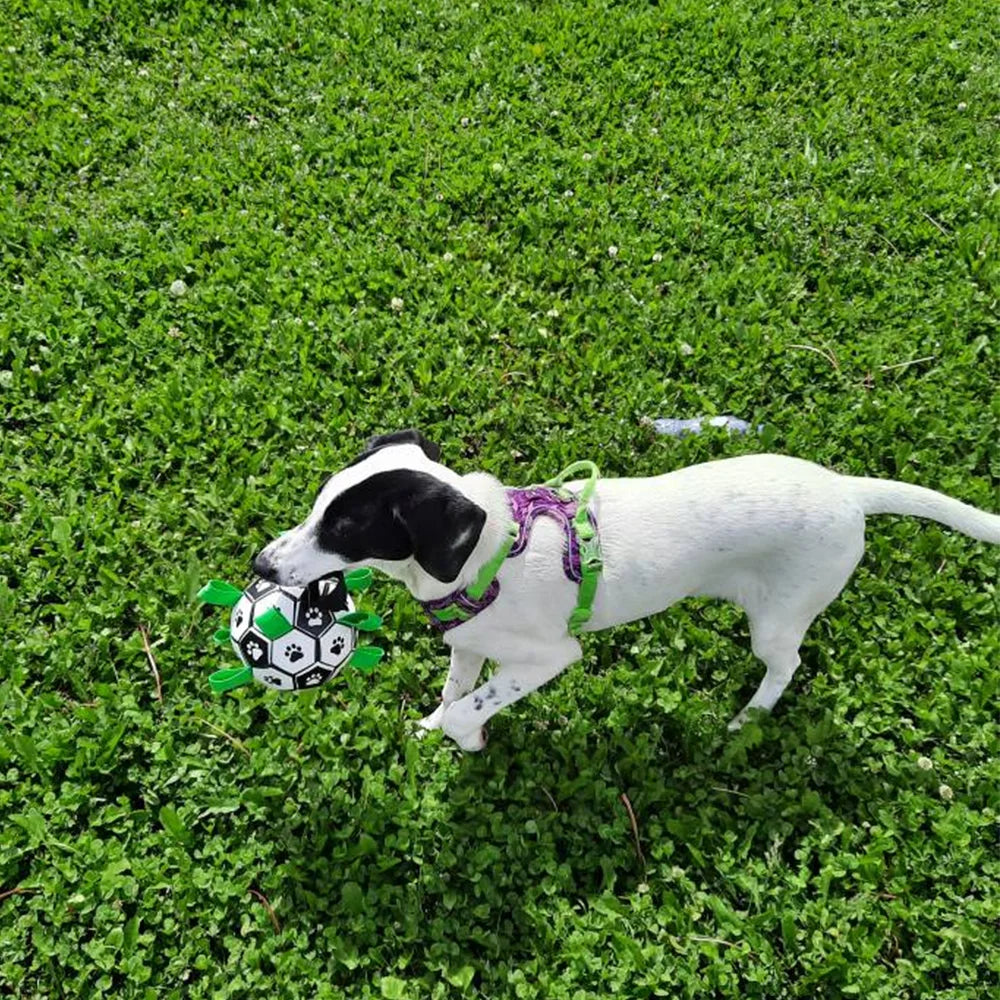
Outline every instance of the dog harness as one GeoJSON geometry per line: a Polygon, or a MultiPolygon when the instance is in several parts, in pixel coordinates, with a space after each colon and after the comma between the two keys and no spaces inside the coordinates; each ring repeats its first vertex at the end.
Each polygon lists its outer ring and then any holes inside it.
{"type": "Polygon", "coordinates": [[[565,536],[562,557],[564,574],[578,586],[577,604],[569,619],[568,631],[575,636],[590,618],[602,565],[600,543],[596,520],[589,507],[599,474],[597,466],[587,460],[571,464],[555,478],[536,486],[508,489],[507,495],[512,517],[505,540],[494,557],[484,565],[472,585],[438,599],[421,603],[433,626],[444,632],[463,624],[492,604],[501,591],[497,575],[505,560],[520,555],[527,547],[532,525],[539,516],[551,517],[562,527],[565,536]],[[576,497],[562,485],[581,470],[588,473],[587,481],[576,497]]]}

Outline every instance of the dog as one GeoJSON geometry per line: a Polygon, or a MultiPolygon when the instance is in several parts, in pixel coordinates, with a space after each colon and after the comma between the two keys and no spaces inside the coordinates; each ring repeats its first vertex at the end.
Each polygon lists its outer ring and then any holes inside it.
{"type": "MultiPolygon", "coordinates": [[[[843,476],[798,458],[763,454],[707,462],[655,477],[598,479],[591,503],[604,561],[586,631],[598,631],[657,613],[685,597],[706,596],[736,602],[748,615],[753,653],[763,662],[766,672],[755,693],[729,725],[739,729],[753,709],[771,711],[799,666],[799,647],[810,624],[842,590],[863,555],[866,515],[890,513],[930,518],[979,540],[1000,544],[1000,518],[926,488],[889,480],[843,476]]],[[[306,520],[267,545],[254,560],[255,573],[280,585],[301,586],[336,571],[369,565],[402,582],[418,601],[434,603],[470,585],[505,542],[512,516],[506,487],[482,471],[460,475],[440,463],[440,449],[415,430],[373,437],[362,456],[324,482],[306,520]]],[[[419,723],[426,730],[440,729],[466,751],[482,750],[487,720],[553,678],[582,656],[580,643],[566,625],[577,601],[577,588],[564,573],[565,532],[553,518],[539,517],[531,527],[524,552],[500,562],[495,601],[444,634],[452,656],[439,707],[419,723]],[[498,664],[489,681],[476,685],[486,659],[498,664]]],[[[579,481],[566,484],[571,492],[582,487],[579,481]]]]}

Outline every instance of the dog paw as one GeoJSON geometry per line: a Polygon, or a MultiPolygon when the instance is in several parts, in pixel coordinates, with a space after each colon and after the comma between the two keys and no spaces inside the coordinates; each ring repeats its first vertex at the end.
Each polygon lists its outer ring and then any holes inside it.
{"type": "Polygon", "coordinates": [[[460,736],[451,736],[460,748],[468,752],[478,752],[483,750],[487,743],[487,733],[485,725],[471,732],[460,736]]]}
{"type": "Polygon", "coordinates": [[[442,703],[434,712],[416,722],[419,729],[424,732],[437,730],[442,728],[446,706],[442,703]]]}
{"type": "Polygon", "coordinates": [[[727,728],[731,733],[740,730],[748,721],[755,720],[759,722],[770,714],[768,710],[755,706],[747,705],[727,724],[727,728]]]}

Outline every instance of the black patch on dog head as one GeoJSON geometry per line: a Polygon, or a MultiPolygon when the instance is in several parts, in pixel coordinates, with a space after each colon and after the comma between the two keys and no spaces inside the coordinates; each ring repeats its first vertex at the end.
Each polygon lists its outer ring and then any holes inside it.
{"type": "Polygon", "coordinates": [[[451,487],[429,474],[413,470],[399,469],[377,473],[334,498],[323,513],[319,526],[317,542],[320,548],[354,563],[372,559],[398,561],[413,557],[430,576],[447,583],[454,580],[477,543],[486,519],[485,511],[451,487]]]}
{"type": "Polygon", "coordinates": [[[380,450],[394,445],[413,444],[419,446],[427,458],[435,462],[440,460],[441,451],[437,445],[430,441],[419,431],[415,429],[407,429],[373,437],[367,442],[365,451],[349,464],[354,465],[380,450]]]}

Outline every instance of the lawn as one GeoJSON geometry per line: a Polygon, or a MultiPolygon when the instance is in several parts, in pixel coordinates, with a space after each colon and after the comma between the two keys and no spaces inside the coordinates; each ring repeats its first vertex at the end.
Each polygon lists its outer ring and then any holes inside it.
{"type": "Polygon", "coordinates": [[[206,682],[222,658],[193,595],[210,576],[245,583],[254,551],[303,516],[319,483],[379,431],[420,426],[457,470],[486,469],[513,485],[539,481],[577,457],[596,459],[605,475],[641,475],[755,450],[795,454],[846,472],[915,481],[1000,511],[1000,20],[994,0],[778,0],[673,0],[248,2],[4,0],[0,69],[0,994],[21,998],[566,998],[826,998],[984,1000],[1000,987],[1000,610],[996,549],[915,519],[872,518],[863,567],[806,638],[802,668],[772,717],[730,735],[724,725],[760,680],[742,617],[730,606],[690,601],[653,620],[585,639],[585,660],[493,722],[485,753],[466,755],[439,737],[415,740],[411,723],[434,706],[445,670],[444,648],[404,590],[381,578],[365,601],[386,614],[384,665],[294,698],[253,686],[216,697],[206,682]],[[655,435],[643,418],[727,413],[765,426],[744,438],[714,431],[680,441],[655,435]]]}

